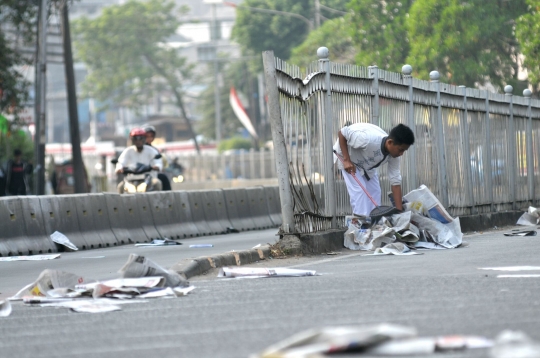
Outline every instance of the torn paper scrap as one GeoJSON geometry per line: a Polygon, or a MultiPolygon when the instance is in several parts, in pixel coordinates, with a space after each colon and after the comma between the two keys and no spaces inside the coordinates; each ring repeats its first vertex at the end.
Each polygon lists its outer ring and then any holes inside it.
{"type": "Polygon", "coordinates": [[[256,268],[238,267],[236,268],[224,267],[220,269],[217,277],[294,277],[309,276],[313,276],[317,275],[315,270],[305,270],[282,268],[256,268]]]}
{"type": "Polygon", "coordinates": [[[1,301],[0,302],[0,317],[6,317],[10,315],[12,311],[12,307],[10,302],[7,300],[3,300],[1,301]]]}
{"type": "Polygon", "coordinates": [[[58,258],[62,255],[60,254],[51,254],[49,255],[42,255],[18,256],[0,257],[0,262],[19,261],[33,261],[50,260],[58,258]]]}
{"type": "Polygon", "coordinates": [[[411,251],[405,244],[397,242],[386,245],[386,246],[378,248],[371,254],[366,254],[369,255],[414,255],[421,254],[414,251],[411,251]]]}
{"type": "Polygon", "coordinates": [[[130,254],[128,260],[118,272],[125,278],[133,278],[151,276],[162,276],[166,279],[165,286],[170,287],[175,287],[180,286],[185,287],[189,286],[189,282],[180,275],[174,271],[165,269],[146,257],[135,254],[130,254]]]}
{"type": "Polygon", "coordinates": [[[413,211],[427,216],[444,224],[449,224],[454,220],[451,215],[447,212],[442,204],[428,188],[423,184],[417,189],[413,190],[403,197],[409,202],[408,207],[413,211]]]}
{"type": "Polygon", "coordinates": [[[182,245],[182,243],[166,238],[164,239],[155,239],[153,240],[149,243],[140,243],[133,245],[136,246],[157,246],[182,245]]]}
{"type": "Polygon", "coordinates": [[[47,296],[47,292],[53,289],[62,288],[73,288],[77,285],[96,281],[94,280],[90,280],[74,274],[57,270],[45,269],[47,270],[42,271],[36,281],[24,287],[12,297],[8,300],[20,300],[25,296],[40,296],[44,297],[47,296]]]}
{"type": "Polygon", "coordinates": [[[54,233],[50,235],[52,241],[56,243],[64,246],[67,247],[72,250],[77,251],[78,249],[65,235],[57,231],[54,232],[54,233]]]}

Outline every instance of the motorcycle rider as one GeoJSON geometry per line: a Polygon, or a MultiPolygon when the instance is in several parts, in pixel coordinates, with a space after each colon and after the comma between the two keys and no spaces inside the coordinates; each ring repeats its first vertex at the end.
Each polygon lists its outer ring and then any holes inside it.
{"type": "MultiPolygon", "coordinates": [[[[152,145],[156,135],[156,131],[154,126],[148,125],[143,125],[142,129],[143,128],[146,134],[146,145],[151,147],[155,149],[155,150],[159,152],[157,148],[152,145]]],[[[157,177],[162,183],[162,190],[167,191],[172,190],[172,188],[169,179],[166,174],[162,173],[157,173],[157,177]]],[[[167,168],[167,160],[165,156],[162,157],[163,169],[167,168]]]]}
{"type": "MultiPolygon", "coordinates": [[[[154,158],[159,153],[155,148],[145,145],[146,137],[146,132],[141,128],[133,128],[130,132],[130,137],[132,141],[133,145],[124,149],[124,150],[119,157],[116,166],[116,173],[119,174],[123,173],[123,167],[135,167],[139,163],[151,165],[153,171],[149,173],[152,177],[151,183],[154,191],[162,191],[162,183],[157,177],[157,171],[162,170],[162,160],[154,158]]],[[[120,194],[124,193],[124,181],[121,181],[118,185],[117,189],[120,194]]]]}

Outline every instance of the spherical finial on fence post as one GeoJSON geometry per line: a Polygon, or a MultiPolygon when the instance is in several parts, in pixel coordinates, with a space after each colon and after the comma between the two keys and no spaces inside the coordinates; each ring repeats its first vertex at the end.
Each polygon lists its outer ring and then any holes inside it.
{"type": "Polygon", "coordinates": [[[532,91],[530,89],[526,89],[524,90],[523,91],[523,96],[529,98],[532,96],[532,91]]]}
{"type": "Polygon", "coordinates": [[[438,82],[440,78],[440,75],[438,71],[431,71],[429,75],[431,81],[436,82],[438,82]]]}
{"type": "Polygon", "coordinates": [[[411,65],[407,64],[406,64],[402,67],[402,71],[403,75],[410,76],[412,73],[413,69],[411,65]]]}
{"type": "Polygon", "coordinates": [[[508,85],[504,87],[504,91],[506,95],[511,96],[513,91],[513,87],[510,85],[508,85]]]}
{"type": "Polygon", "coordinates": [[[328,48],[324,47],[319,47],[317,51],[317,55],[319,58],[320,59],[328,59],[329,55],[329,51],[328,48]]]}

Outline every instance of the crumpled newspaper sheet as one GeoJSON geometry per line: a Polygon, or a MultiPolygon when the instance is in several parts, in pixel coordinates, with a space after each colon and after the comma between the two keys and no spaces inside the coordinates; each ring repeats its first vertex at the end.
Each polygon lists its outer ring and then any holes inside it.
{"type": "Polygon", "coordinates": [[[526,212],[519,218],[516,224],[519,225],[528,226],[537,225],[540,221],[540,209],[530,206],[526,212]]]}
{"type": "MultiPolygon", "coordinates": [[[[362,218],[347,216],[348,229],[344,236],[344,246],[352,250],[375,250],[397,241],[402,242],[411,248],[426,249],[441,249],[454,248],[461,245],[463,236],[460,225],[459,217],[452,219],[428,188],[423,185],[419,189],[411,191],[407,196],[412,202],[407,204],[406,211],[402,213],[383,218],[379,223],[370,227],[362,218]]],[[[397,252],[394,248],[393,252],[397,252]]]]}

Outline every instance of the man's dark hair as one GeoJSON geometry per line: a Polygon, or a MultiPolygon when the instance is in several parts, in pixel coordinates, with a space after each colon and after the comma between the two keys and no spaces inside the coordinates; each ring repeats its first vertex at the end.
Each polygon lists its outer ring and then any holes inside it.
{"type": "Polygon", "coordinates": [[[14,153],[14,156],[18,156],[22,155],[22,151],[19,149],[15,149],[13,153],[14,153]]]}
{"type": "Polygon", "coordinates": [[[410,145],[414,144],[415,140],[414,134],[412,130],[407,126],[403,124],[399,124],[392,129],[389,134],[389,139],[392,139],[396,145],[404,145],[402,144],[410,145]]]}

